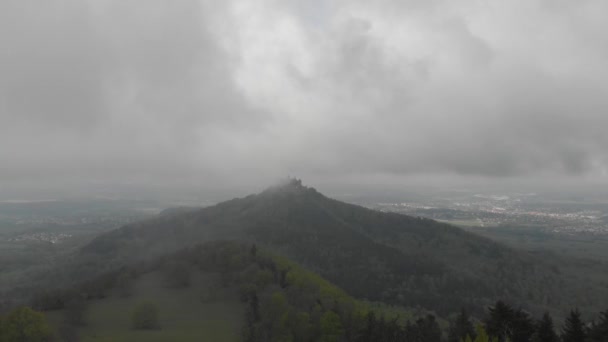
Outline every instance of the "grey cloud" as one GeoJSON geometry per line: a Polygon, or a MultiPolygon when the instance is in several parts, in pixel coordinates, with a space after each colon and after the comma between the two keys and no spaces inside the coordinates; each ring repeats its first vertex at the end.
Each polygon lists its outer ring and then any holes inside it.
{"type": "MultiPolygon", "coordinates": [[[[92,124],[98,116],[102,115],[105,103],[102,97],[100,77],[102,73],[102,65],[95,55],[95,32],[87,21],[82,6],[75,5],[70,8],[57,7],[42,1],[25,4],[15,1],[8,1],[2,3],[1,14],[2,28],[0,35],[3,53],[0,65],[3,109],[3,117],[8,116],[16,120],[23,120],[30,124],[54,125],[60,123],[79,126],[92,124]]],[[[3,126],[7,128],[8,121],[3,126]]]]}
{"type": "Polygon", "coordinates": [[[367,176],[385,174],[407,177],[423,174],[526,178],[540,175],[605,178],[608,156],[608,139],[602,129],[608,125],[608,82],[606,24],[596,14],[606,7],[601,1],[568,2],[524,1],[479,3],[474,1],[330,1],[326,2],[234,1],[222,3],[207,1],[102,1],[26,2],[11,0],[0,3],[0,159],[0,182],[64,179],[147,182],[261,182],[290,173],[310,178],[367,176]]]}
{"type": "MultiPolygon", "coordinates": [[[[387,72],[373,72],[347,85],[337,84],[347,89],[377,89],[383,94],[381,103],[375,104],[360,96],[353,97],[353,104],[335,104],[344,110],[357,109],[369,113],[369,118],[343,135],[340,129],[330,129],[321,145],[338,147],[326,153],[336,157],[342,169],[366,172],[383,171],[403,174],[433,172],[506,177],[545,173],[556,174],[582,174],[594,171],[596,157],[606,155],[608,145],[600,132],[607,122],[606,109],[608,105],[601,93],[606,91],[606,82],[596,81],[596,76],[587,74],[588,63],[595,63],[594,71],[603,73],[605,62],[598,62],[584,52],[570,51],[568,56],[558,56],[565,69],[550,70],[545,67],[555,61],[545,54],[544,48],[565,49],[559,40],[546,47],[541,45],[531,50],[520,50],[483,39],[472,32],[463,20],[456,21],[450,17],[448,23],[432,27],[431,37],[447,37],[441,41],[443,56],[437,53],[422,61],[427,67],[429,77],[417,79],[404,73],[400,67],[407,63],[407,53],[399,64],[384,65],[381,58],[373,58],[373,65],[380,66],[387,72]],[[464,63],[450,62],[450,70],[443,69],[441,58],[456,61],[460,58],[464,63]],[[391,75],[387,82],[385,74],[391,75]]],[[[561,18],[550,18],[564,26],[546,33],[572,31],[571,35],[586,38],[585,32],[577,31],[576,23],[562,24],[572,19],[566,11],[561,18]]],[[[351,50],[348,54],[351,61],[371,54],[368,50],[351,50]]],[[[353,75],[373,68],[360,64],[351,68],[353,75]]],[[[376,55],[381,56],[390,49],[376,44],[376,55]]],[[[344,121],[335,122],[335,127],[348,126],[350,117],[345,115],[344,121]]],[[[587,49],[601,51],[589,41],[587,49]]],[[[534,19],[543,20],[544,13],[536,13],[534,19]]],[[[526,35],[515,38],[526,40],[526,35]]]]}
{"type": "Polygon", "coordinates": [[[113,181],[123,178],[142,179],[154,175],[162,179],[198,173],[204,175],[209,164],[218,163],[200,151],[223,149],[228,156],[231,152],[233,137],[254,128],[267,119],[261,111],[249,107],[233,82],[231,61],[208,31],[206,14],[202,5],[194,1],[179,2],[149,1],[144,4],[133,1],[111,1],[97,2],[65,1],[60,4],[43,1],[27,4],[16,1],[2,2],[0,10],[3,24],[0,41],[5,52],[1,57],[1,98],[0,157],[4,160],[0,176],[3,180],[53,178],[106,179],[113,181]]]}

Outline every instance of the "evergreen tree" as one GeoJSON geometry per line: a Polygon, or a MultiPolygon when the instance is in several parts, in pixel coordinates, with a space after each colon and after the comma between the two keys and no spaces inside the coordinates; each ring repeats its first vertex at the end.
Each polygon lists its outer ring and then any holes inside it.
{"type": "Polygon", "coordinates": [[[562,332],[562,342],[585,342],[585,332],[584,325],[581,319],[581,314],[578,309],[576,309],[571,311],[569,315],[566,319],[562,332]]]}
{"type": "Polygon", "coordinates": [[[408,319],[404,331],[404,341],[413,342],[418,341],[417,330],[412,324],[408,319]]]}
{"type": "Polygon", "coordinates": [[[386,341],[387,337],[387,323],[385,318],[384,315],[381,315],[377,322],[377,327],[375,337],[374,337],[376,341],[386,341]]]}
{"type": "Polygon", "coordinates": [[[258,322],[260,321],[259,300],[256,292],[254,291],[251,295],[249,302],[246,312],[246,324],[244,330],[244,342],[254,342],[259,340],[258,322]]]}
{"type": "Polygon", "coordinates": [[[600,313],[599,319],[595,322],[593,324],[589,332],[589,339],[594,342],[604,342],[608,341],[608,310],[600,313]]]}
{"type": "Polygon", "coordinates": [[[441,342],[441,330],[434,316],[432,315],[428,315],[423,319],[419,319],[416,325],[419,331],[420,342],[441,342]]]}
{"type": "Polygon", "coordinates": [[[311,322],[310,315],[305,312],[301,312],[297,313],[294,313],[291,321],[291,329],[293,333],[294,342],[304,342],[313,341],[315,333],[315,328],[311,322]]]}
{"type": "Polygon", "coordinates": [[[532,319],[529,314],[520,309],[514,312],[513,317],[510,323],[510,334],[508,335],[509,341],[514,342],[530,342],[533,335],[535,331],[535,325],[532,319]]]}
{"type": "Polygon", "coordinates": [[[498,301],[494,306],[489,308],[489,317],[485,320],[485,324],[487,332],[490,336],[498,338],[499,341],[502,342],[506,341],[509,336],[511,336],[511,324],[513,320],[515,313],[512,307],[508,305],[502,301],[498,301]]]}
{"type": "Polygon", "coordinates": [[[468,335],[471,339],[475,339],[475,330],[469,316],[463,308],[459,314],[453,322],[451,322],[448,333],[448,342],[460,342],[461,340],[465,340],[468,335]]]}
{"type": "Polygon", "coordinates": [[[404,341],[405,339],[404,332],[402,328],[399,324],[398,322],[398,318],[395,318],[391,320],[386,324],[386,331],[385,335],[386,341],[404,341]]]}
{"type": "Polygon", "coordinates": [[[369,311],[366,316],[366,324],[359,337],[358,341],[364,342],[365,341],[374,341],[372,340],[376,337],[377,331],[377,320],[374,312],[373,311],[369,311]]]}
{"type": "Polygon", "coordinates": [[[536,331],[532,339],[533,342],[558,342],[559,338],[555,330],[552,318],[551,317],[548,312],[545,312],[541,320],[537,322],[536,331]]]}

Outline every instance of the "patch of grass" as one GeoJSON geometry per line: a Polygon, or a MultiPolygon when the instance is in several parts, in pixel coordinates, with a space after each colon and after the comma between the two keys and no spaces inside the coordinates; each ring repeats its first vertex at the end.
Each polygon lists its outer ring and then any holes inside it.
{"type": "Polygon", "coordinates": [[[226,342],[239,341],[244,315],[244,307],[238,300],[238,296],[234,293],[221,296],[217,301],[205,302],[201,300],[202,293],[208,286],[205,282],[215,281],[210,277],[206,277],[196,274],[193,278],[192,284],[189,288],[179,289],[170,289],[163,286],[163,282],[160,274],[156,272],[142,276],[135,282],[134,293],[131,297],[123,298],[117,295],[101,300],[90,302],[86,315],[87,325],[78,331],[82,341],[100,342],[104,341],[121,342],[144,341],[148,342],[161,341],[203,341],[226,342]],[[132,328],[132,313],[137,304],[143,301],[153,301],[159,309],[160,330],[136,330],[132,328]]]}

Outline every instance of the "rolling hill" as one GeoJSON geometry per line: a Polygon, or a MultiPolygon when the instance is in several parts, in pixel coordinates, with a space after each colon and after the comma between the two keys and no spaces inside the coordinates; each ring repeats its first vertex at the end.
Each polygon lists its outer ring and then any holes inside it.
{"type": "Polygon", "coordinates": [[[304,186],[296,179],[273,187],[258,194],[226,201],[210,207],[198,209],[188,208],[168,211],[153,219],[132,224],[98,237],[80,251],[78,258],[90,270],[98,270],[175,251],[199,242],[226,239],[254,242],[271,250],[289,257],[326,278],[356,297],[404,306],[429,308],[445,314],[457,311],[462,306],[477,313],[498,299],[508,300],[533,312],[548,310],[556,312],[578,306],[596,309],[598,298],[608,299],[608,288],[599,284],[584,283],[576,274],[563,274],[562,262],[514,249],[456,227],[431,220],[390,213],[379,212],[328,198],[312,188],[304,186]]]}
{"type": "Polygon", "coordinates": [[[298,341],[377,340],[381,338],[392,341],[422,334],[440,336],[440,322],[425,312],[412,324],[416,317],[413,313],[384,305],[357,301],[329,282],[287,259],[258,248],[254,245],[229,241],[214,241],[183,249],[175,253],[141,263],[122,267],[75,286],[59,291],[43,293],[34,302],[34,307],[45,311],[53,328],[54,337],[61,341],[192,341],[298,341]],[[378,338],[364,337],[369,333],[377,334],[378,338]]]}

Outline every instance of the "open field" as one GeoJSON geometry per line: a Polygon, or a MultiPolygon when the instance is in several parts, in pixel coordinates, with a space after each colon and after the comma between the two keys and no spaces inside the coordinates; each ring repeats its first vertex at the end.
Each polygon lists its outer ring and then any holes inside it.
{"type": "MultiPolygon", "coordinates": [[[[117,294],[102,300],[91,301],[86,312],[86,326],[78,330],[82,341],[99,342],[104,341],[121,342],[144,341],[148,342],[161,341],[200,341],[231,342],[240,340],[243,315],[243,308],[235,293],[228,293],[211,302],[203,302],[201,298],[211,279],[199,276],[193,277],[192,285],[188,288],[182,289],[172,289],[164,287],[159,273],[151,273],[141,277],[135,283],[132,296],[124,298],[117,294]],[[131,317],[134,306],[143,301],[153,301],[159,309],[160,330],[134,330],[131,325],[131,317]]],[[[49,318],[57,327],[62,318],[63,312],[51,312],[49,318]]]]}

